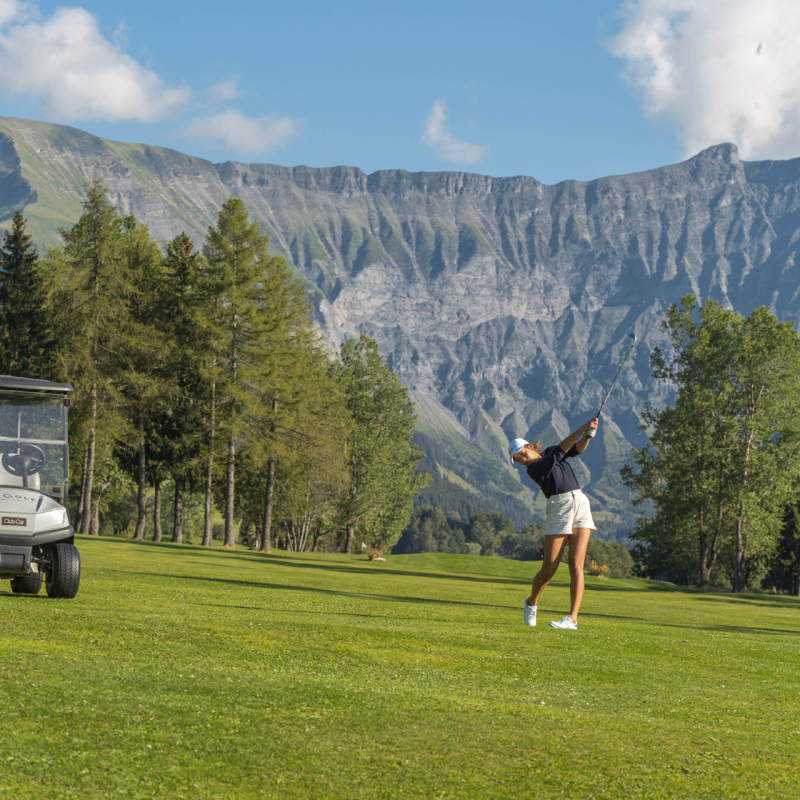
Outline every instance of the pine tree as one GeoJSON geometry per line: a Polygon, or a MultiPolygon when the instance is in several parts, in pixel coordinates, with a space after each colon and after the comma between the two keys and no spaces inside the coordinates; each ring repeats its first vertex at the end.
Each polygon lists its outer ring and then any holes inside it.
{"type": "Polygon", "coordinates": [[[30,236],[26,232],[26,221],[19,209],[13,216],[11,230],[5,232],[0,257],[0,362],[0,372],[27,377],[48,379],[52,377],[55,344],[49,288],[30,236]]]}
{"type": "Polygon", "coordinates": [[[152,237],[147,226],[142,226],[131,216],[123,219],[119,243],[123,270],[130,287],[127,299],[128,313],[123,322],[125,327],[117,332],[123,336],[124,344],[117,352],[117,382],[122,388],[130,432],[129,447],[134,454],[134,470],[137,487],[137,520],[134,538],[142,541],[145,537],[147,515],[146,502],[148,479],[155,484],[159,478],[156,464],[148,465],[148,454],[154,451],[154,426],[159,421],[168,396],[168,375],[165,369],[173,344],[162,307],[165,288],[162,253],[158,244],[152,237]]]}
{"type": "MultiPolygon", "coordinates": [[[[202,260],[200,254],[195,252],[193,242],[185,232],[168,243],[164,266],[163,289],[161,293],[161,313],[169,331],[172,348],[165,368],[169,401],[160,419],[158,438],[153,438],[158,461],[170,474],[174,482],[173,542],[179,543],[183,541],[184,497],[187,487],[200,482],[200,477],[207,420],[205,414],[210,402],[210,394],[203,369],[209,358],[210,347],[208,326],[204,324],[203,296],[200,289],[202,260]]],[[[211,510],[206,516],[211,523],[211,510]]]]}
{"type": "Polygon", "coordinates": [[[258,223],[251,222],[243,201],[232,196],[221,208],[216,226],[210,226],[205,246],[207,306],[212,331],[214,369],[211,377],[214,393],[213,410],[218,413],[219,432],[225,437],[226,474],[225,481],[225,547],[235,547],[234,519],[236,460],[237,449],[243,434],[244,418],[253,403],[252,380],[263,341],[262,321],[258,305],[265,262],[269,261],[267,251],[268,237],[261,234],[258,223]]]}
{"type": "Polygon", "coordinates": [[[75,434],[71,439],[84,454],[76,526],[79,533],[99,534],[99,501],[95,494],[96,463],[110,464],[115,446],[128,435],[124,400],[117,377],[119,369],[118,356],[127,346],[125,334],[129,327],[129,300],[135,290],[124,268],[124,260],[120,242],[123,234],[123,221],[108,200],[105,184],[97,178],[87,185],[82,215],[71,229],[61,231],[64,246],[48,255],[56,280],[56,309],[53,315],[59,344],[58,369],[75,384],[74,411],[69,417],[75,434]]]}

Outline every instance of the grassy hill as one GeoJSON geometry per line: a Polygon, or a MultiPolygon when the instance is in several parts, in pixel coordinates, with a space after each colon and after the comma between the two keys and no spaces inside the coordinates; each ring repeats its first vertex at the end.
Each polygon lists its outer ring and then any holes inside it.
{"type": "Polygon", "coordinates": [[[7,581],[0,584],[0,690],[5,734],[0,739],[0,798],[31,796],[97,798],[633,798],[794,798],[800,770],[800,679],[794,666],[800,633],[799,602],[789,597],[698,594],[644,581],[589,580],[578,633],[553,631],[545,623],[564,614],[569,600],[563,572],[543,597],[538,628],[523,627],[520,608],[536,565],[469,556],[421,555],[394,557],[386,566],[338,555],[234,552],[116,540],[79,538],[84,570],[81,592],[72,602],[11,595],[7,581]]]}

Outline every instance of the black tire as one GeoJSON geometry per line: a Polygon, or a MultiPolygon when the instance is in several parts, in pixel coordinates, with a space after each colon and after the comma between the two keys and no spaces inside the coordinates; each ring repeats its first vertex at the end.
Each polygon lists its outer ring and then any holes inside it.
{"type": "Polygon", "coordinates": [[[21,576],[11,579],[11,589],[14,594],[22,594],[35,595],[39,593],[42,585],[43,576],[42,573],[28,573],[27,575],[21,576]]]}
{"type": "Polygon", "coordinates": [[[80,556],[77,548],[73,545],[65,543],[57,543],[49,551],[50,565],[46,572],[45,582],[47,595],[52,598],[59,598],[70,599],[75,597],[78,591],[80,582],[80,556]]]}

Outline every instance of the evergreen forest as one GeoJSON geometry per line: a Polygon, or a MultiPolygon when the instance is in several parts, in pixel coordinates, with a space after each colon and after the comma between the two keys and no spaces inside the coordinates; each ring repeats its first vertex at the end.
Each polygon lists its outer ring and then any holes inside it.
{"type": "Polygon", "coordinates": [[[184,232],[162,247],[134,216],[122,216],[110,202],[103,181],[97,179],[86,185],[82,213],[75,226],[61,231],[62,245],[38,254],[18,210],[0,248],[0,373],[70,383],[75,389],[70,412],[70,515],[77,533],[211,545],[216,539],[229,548],[238,543],[267,552],[275,545],[288,550],[352,550],[355,540],[387,550],[399,539],[418,493],[430,479],[416,468],[424,454],[411,439],[417,419],[408,395],[369,338],[345,341],[338,353],[330,352],[313,323],[307,287],[283,257],[269,254],[269,242],[238,197],[228,198],[199,248],[184,232]]]}

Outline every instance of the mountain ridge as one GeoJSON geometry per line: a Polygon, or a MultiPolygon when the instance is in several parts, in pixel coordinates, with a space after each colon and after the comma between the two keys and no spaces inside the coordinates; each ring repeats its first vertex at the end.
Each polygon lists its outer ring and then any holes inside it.
{"type": "Polygon", "coordinates": [[[627,334],[633,330],[640,339],[604,411],[605,438],[600,436],[580,468],[608,534],[624,534],[634,520],[618,478],[623,443],[640,445],[639,413],[646,400],[658,406],[670,401],[671,389],[651,381],[648,359],[652,346],[669,347],[660,325],[665,309],[689,291],[745,313],[766,304],[782,319],[800,320],[798,245],[800,238],[800,159],[742,163],[733,144],[715,145],[687,161],[643,172],[547,185],[527,176],[497,178],[462,172],[420,173],[384,169],[368,175],[355,167],[310,168],[228,162],[216,165],[166,148],[106,141],[76,129],[0,117],[0,207],[6,216],[19,196],[37,243],[55,242],[57,227],[72,224],[80,212],[82,181],[100,174],[122,214],[133,213],[164,241],[185,230],[199,243],[228,195],[239,195],[270,237],[272,249],[285,255],[312,288],[317,320],[332,346],[360,332],[376,337],[389,364],[423,407],[428,441],[437,436],[450,462],[441,464],[442,479],[470,482],[459,458],[481,466],[474,474],[488,475],[488,467],[474,447],[497,459],[491,483],[512,504],[520,501],[541,517],[540,503],[518,473],[519,490],[507,491],[505,441],[541,429],[556,437],[594,414],[627,348],[627,334]],[[465,439],[467,449],[446,444],[453,432],[465,439]],[[559,424],[543,423],[547,414],[559,424]]]}

